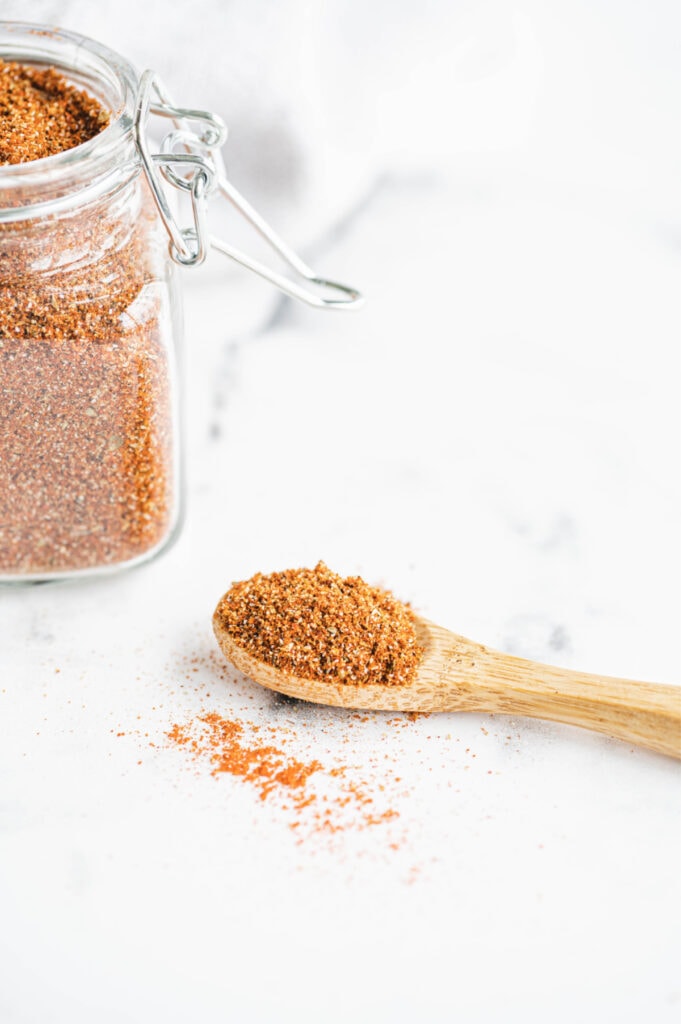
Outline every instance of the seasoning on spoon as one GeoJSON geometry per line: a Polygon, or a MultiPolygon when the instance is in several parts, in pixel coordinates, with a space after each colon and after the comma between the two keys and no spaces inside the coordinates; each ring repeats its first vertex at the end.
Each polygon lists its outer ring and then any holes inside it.
{"type": "Polygon", "coordinates": [[[387,591],[369,585],[359,577],[341,578],[320,561],[315,568],[291,570],[265,575],[259,573],[248,580],[235,583],[219,602],[213,618],[214,629],[219,643],[236,644],[258,660],[299,678],[352,685],[401,686],[412,682],[423,653],[417,639],[412,611],[387,591]]]}
{"type": "Polygon", "coordinates": [[[220,601],[213,618],[214,631],[224,655],[243,673],[270,690],[315,703],[364,710],[427,712],[467,711],[529,716],[585,727],[681,759],[681,688],[596,675],[538,663],[495,651],[417,616],[387,592],[370,587],[359,578],[341,579],[320,562],[314,570],[292,570],[235,584],[220,601]]]}

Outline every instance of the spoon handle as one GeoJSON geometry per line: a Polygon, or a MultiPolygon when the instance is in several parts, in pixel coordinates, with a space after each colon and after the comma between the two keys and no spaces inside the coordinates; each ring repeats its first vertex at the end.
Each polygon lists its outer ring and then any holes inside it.
{"type": "Polygon", "coordinates": [[[445,684],[452,694],[452,708],[482,711],[541,718],[591,729],[681,759],[681,687],[640,682],[573,671],[542,664],[494,651],[450,633],[451,643],[441,647],[447,649],[440,684],[445,684]]]}

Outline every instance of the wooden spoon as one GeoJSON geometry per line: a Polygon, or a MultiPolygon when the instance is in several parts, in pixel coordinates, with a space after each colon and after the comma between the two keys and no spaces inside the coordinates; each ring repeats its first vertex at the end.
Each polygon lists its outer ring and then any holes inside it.
{"type": "Polygon", "coordinates": [[[554,667],[497,652],[417,617],[417,635],[425,653],[413,681],[407,685],[354,685],[300,678],[281,671],[253,657],[224,630],[216,614],[212,622],[222,653],[244,674],[269,689],[301,700],[353,709],[425,712],[475,711],[542,718],[587,728],[681,759],[681,687],[640,682],[590,674],[554,667]]]}

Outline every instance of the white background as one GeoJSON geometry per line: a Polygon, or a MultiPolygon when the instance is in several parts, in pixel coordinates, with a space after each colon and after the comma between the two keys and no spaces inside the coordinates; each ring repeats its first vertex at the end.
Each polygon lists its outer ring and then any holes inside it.
{"type": "MultiPolygon", "coordinates": [[[[389,586],[426,616],[475,639],[531,658],[609,674],[674,683],[680,679],[679,408],[679,19],[676,4],[531,3],[470,5],[208,4],[168,11],[35,3],[29,16],[81,30],[162,71],[180,101],[218,107],[233,125],[228,154],[237,184],[299,242],[319,270],[364,288],[368,306],[357,316],[324,315],[279,300],[262,284],[217,266],[184,275],[186,330],[184,369],[189,496],[186,528],[178,545],[154,565],[111,581],[0,592],[0,1020],[4,1022],[291,1021],[674,1021],[681,1012],[678,765],[603,737],[545,723],[462,714],[396,722],[280,703],[220,663],[210,632],[211,609],[233,579],[324,559],[333,569],[389,586]],[[297,843],[282,808],[163,744],[164,732],[203,708],[281,729],[292,752],[357,769],[376,798],[399,810],[399,825],[297,843]]],[[[27,17],[26,5],[8,1],[2,17],[27,17]]]]}

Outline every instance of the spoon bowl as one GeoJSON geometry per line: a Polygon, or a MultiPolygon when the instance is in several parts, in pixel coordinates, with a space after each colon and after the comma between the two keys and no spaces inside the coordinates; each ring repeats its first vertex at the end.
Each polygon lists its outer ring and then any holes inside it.
{"type": "Polygon", "coordinates": [[[424,651],[413,681],[403,685],[352,684],[302,678],[286,673],[254,657],[226,632],[216,614],[212,622],[218,643],[225,656],[239,671],[268,689],[306,701],[351,709],[420,712],[475,711],[542,718],[587,728],[681,759],[681,687],[633,681],[558,668],[498,652],[416,616],[417,638],[424,651]]]}

